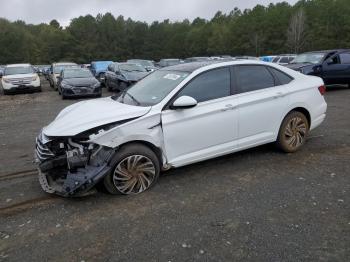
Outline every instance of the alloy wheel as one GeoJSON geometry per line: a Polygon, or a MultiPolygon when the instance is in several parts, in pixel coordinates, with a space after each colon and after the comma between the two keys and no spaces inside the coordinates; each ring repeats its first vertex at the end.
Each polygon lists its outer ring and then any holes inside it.
{"type": "Polygon", "coordinates": [[[288,146],[292,148],[297,148],[301,146],[304,142],[306,137],[307,131],[307,125],[301,117],[296,116],[292,118],[291,118],[287,125],[286,126],[284,134],[285,141],[288,146]]]}
{"type": "Polygon", "coordinates": [[[148,189],[151,185],[156,176],[156,170],[154,165],[152,161],[148,157],[141,155],[131,155],[121,160],[117,165],[114,171],[113,177],[113,181],[115,186],[120,193],[125,194],[137,194],[143,192],[148,189]]]}

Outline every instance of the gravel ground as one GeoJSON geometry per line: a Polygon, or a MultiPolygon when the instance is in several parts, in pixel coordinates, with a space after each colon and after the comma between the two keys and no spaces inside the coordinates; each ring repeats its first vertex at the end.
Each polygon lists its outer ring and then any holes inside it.
{"type": "Polygon", "coordinates": [[[42,192],[32,169],[34,139],[40,128],[50,122],[60,110],[77,100],[61,100],[58,94],[45,85],[42,93],[0,97],[1,118],[0,125],[0,261],[184,261],[350,261],[350,122],[348,114],[350,110],[350,89],[333,86],[325,96],[329,106],[326,122],[313,132],[304,148],[295,154],[284,154],[277,151],[272,144],[166,172],[153,189],[143,194],[131,197],[113,196],[100,192],[89,197],[74,199],[65,199],[47,195],[42,192]],[[27,173],[17,173],[27,169],[27,173]]]}

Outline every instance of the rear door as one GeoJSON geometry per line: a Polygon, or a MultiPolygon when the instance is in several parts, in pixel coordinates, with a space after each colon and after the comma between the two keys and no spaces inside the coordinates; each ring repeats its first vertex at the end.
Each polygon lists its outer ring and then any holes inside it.
{"type": "Polygon", "coordinates": [[[288,83],[294,79],[277,69],[261,65],[241,65],[235,67],[238,83],[237,97],[238,99],[238,144],[239,148],[245,148],[273,141],[276,139],[283,115],[288,105],[288,83]]]}

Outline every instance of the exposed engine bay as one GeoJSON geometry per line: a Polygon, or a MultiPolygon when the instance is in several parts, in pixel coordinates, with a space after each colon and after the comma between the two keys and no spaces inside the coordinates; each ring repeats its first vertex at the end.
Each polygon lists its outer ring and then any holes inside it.
{"type": "Polygon", "coordinates": [[[96,185],[110,170],[109,164],[110,160],[114,153],[115,149],[95,144],[89,142],[89,137],[83,134],[72,137],[47,137],[41,132],[36,140],[36,147],[35,154],[39,169],[39,180],[42,187],[45,192],[58,194],[64,196],[83,195],[96,185]]]}

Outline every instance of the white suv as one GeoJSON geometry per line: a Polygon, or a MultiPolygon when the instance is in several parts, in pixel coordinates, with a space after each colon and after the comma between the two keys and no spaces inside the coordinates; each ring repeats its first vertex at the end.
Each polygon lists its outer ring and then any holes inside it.
{"type": "Polygon", "coordinates": [[[30,64],[12,64],[5,67],[3,76],[1,80],[2,88],[4,94],[27,91],[34,91],[41,92],[41,85],[40,78],[33,68],[30,64]]]}
{"type": "Polygon", "coordinates": [[[323,96],[325,88],[321,78],[301,74],[295,71],[275,64],[256,61],[241,60],[228,62],[199,62],[182,64],[160,69],[154,72],[127,90],[115,96],[76,103],[62,110],[54,121],[43,129],[36,141],[36,154],[40,172],[39,176],[41,185],[46,192],[60,194],[66,196],[85,193],[101,180],[109,192],[115,194],[135,194],[143,192],[156,183],[161,170],[182,166],[275,141],[284,152],[294,152],[304,145],[308,132],[321,124],[325,118],[327,106],[323,96]]]}

